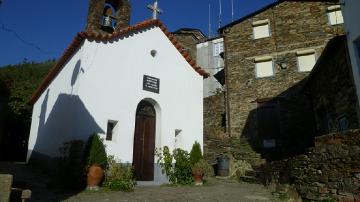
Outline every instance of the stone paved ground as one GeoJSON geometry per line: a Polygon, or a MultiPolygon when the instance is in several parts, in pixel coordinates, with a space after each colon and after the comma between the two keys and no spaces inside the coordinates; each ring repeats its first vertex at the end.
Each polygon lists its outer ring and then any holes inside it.
{"type": "Polygon", "coordinates": [[[116,201],[127,202],[177,202],[194,201],[198,202],[202,201],[207,202],[213,202],[217,201],[222,202],[265,202],[274,201],[270,192],[260,185],[241,183],[233,181],[214,179],[206,185],[198,187],[194,186],[178,186],[136,187],[134,192],[129,193],[104,191],[96,192],[90,192],[86,191],[79,193],[70,193],[48,188],[47,184],[49,180],[46,174],[35,168],[21,163],[8,163],[0,162],[0,173],[9,173],[14,175],[14,179],[20,186],[24,186],[31,189],[33,193],[31,200],[28,202],[42,202],[65,201],[74,202],[81,201],[86,202],[116,201]]]}
{"type": "Polygon", "coordinates": [[[217,181],[212,184],[198,187],[194,186],[181,186],[175,187],[171,186],[151,187],[137,187],[134,192],[130,193],[116,192],[103,192],[97,193],[87,192],[83,192],[66,200],[70,202],[81,201],[100,201],[98,202],[105,201],[134,202],[184,202],[188,201],[203,202],[266,202],[273,201],[270,193],[260,185],[242,183],[227,181],[217,181]]]}

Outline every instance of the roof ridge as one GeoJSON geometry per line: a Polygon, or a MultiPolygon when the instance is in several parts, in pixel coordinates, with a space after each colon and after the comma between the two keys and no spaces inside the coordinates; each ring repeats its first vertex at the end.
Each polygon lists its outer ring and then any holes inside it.
{"type": "Polygon", "coordinates": [[[205,70],[198,66],[196,66],[196,63],[184,49],[177,40],[159,19],[154,20],[152,19],[150,20],[146,20],[137,24],[125,28],[111,34],[105,34],[97,32],[87,32],[85,31],[77,33],[73,40],[70,44],[66,49],[63,54],[46,76],[43,81],[37,89],[30,98],[29,102],[33,104],[40,97],[43,92],[53,80],[62,69],[67,62],[85,40],[86,39],[90,40],[103,41],[108,41],[125,35],[130,32],[137,31],[144,28],[151,26],[158,26],[184,58],[197,73],[205,78],[209,77],[209,74],[205,70]]]}

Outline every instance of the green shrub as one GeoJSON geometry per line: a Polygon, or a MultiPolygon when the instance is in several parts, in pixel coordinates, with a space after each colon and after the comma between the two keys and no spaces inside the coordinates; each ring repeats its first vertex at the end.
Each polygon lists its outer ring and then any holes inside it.
{"type": "Polygon", "coordinates": [[[174,169],[172,163],[173,159],[173,155],[170,152],[169,148],[166,146],[164,146],[163,149],[156,149],[155,153],[158,158],[157,163],[161,165],[163,175],[165,173],[168,177],[170,182],[175,183],[176,183],[176,179],[174,175],[173,176],[173,171],[174,169]]]}
{"type": "Polygon", "coordinates": [[[60,152],[60,157],[58,163],[56,174],[57,174],[57,185],[63,186],[64,188],[71,189],[82,189],[85,185],[84,167],[83,164],[84,143],[82,140],[73,140],[65,143],[59,148],[60,152]]]}
{"type": "Polygon", "coordinates": [[[203,159],[201,148],[200,144],[199,144],[196,140],[192,147],[190,154],[190,159],[191,165],[193,165],[200,161],[202,159],[203,159]]]}
{"type": "Polygon", "coordinates": [[[202,159],[197,162],[197,163],[192,166],[192,169],[193,173],[196,172],[200,172],[202,173],[204,178],[207,178],[212,177],[216,174],[214,174],[214,170],[212,166],[204,159],[202,159]]]}
{"type": "Polygon", "coordinates": [[[129,165],[126,165],[120,163],[122,162],[117,162],[114,158],[114,156],[109,156],[108,159],[108,167],[105,174],[105,187],[108,187],[110,190],[115,191],[125,191],[129,192],[134,190],[134,187],[136,183],[134,176],[133,168],[129,165]]]}
{"type": "Polygon", "coordinates": [[[92,165],[96,165],[100,166],[104,169],[106,169],[107,165],[107,155],[105,149],[105,145],[103,144],[103,140],[96,134],[92,134],[89,138],[86,145],[85,150],[85,164],[86,168],[88,168],[92,165]]]}
{"type": "Polygon", "coordinates": [[[169,180],[172,184],[191,184],[193,181],[191,169],[190,157],[189,153],[181,149],[175,149],[172,155],[169,150],[169,149],[166,145],[163,149],[160,149],[156,151],[156,155],[158,156],[158,162],[162,168],[162,172],[166,174],[168,176],[169,180]],[[176,162],[174,167],[172,163],[174,159],[176,162]]]}
{"type": "Polygon", "coordinates": [[[176,161],[174,169],[174,177],[176,178],[176,182],[179,184],[185,185],[186,184],[191,184],[193,181],[191,166],[190,157],[189,153],[181,149],[175,149],[173,153],[175,161],[176,161]]]}

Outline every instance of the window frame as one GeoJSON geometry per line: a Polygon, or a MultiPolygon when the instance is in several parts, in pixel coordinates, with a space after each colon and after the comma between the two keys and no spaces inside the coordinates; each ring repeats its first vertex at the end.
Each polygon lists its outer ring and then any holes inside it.
{"type": "Polygon", "coordinates": [[[252,39],[255,40],[259,39],[268,38],[272,36],[270,24],[270,21],[267,19],[263,20],[260,20],[252,22],[252,39]],[[267,25],[268,27],[268,36],[256,38],[255,32],[255,28],[258,27],[265,26],[263,25],[267,25]]]}
{"type": "Polygon", "coordinates": [[[258,79],[266,78],[270,78],[275,76],[275,67],[273,59],[271,56],[267,56],[263,57],[257,58],[254,59],[255,69],[255,78],[258,79]],[[258,76],[258,71],[257,64],[260,63],[268,62],[271,61],[271,63],[272,75],[266,76],[258,76]]]}
{"type": "Polygon", "coordinates": [[[308,49],[310,50],[297,51],[296,53],[297,67],[297,71],[301,73],[311,72],[314,67],[315,67],[317,60],[317,58],[316,51],[312,49],[308,49]],[[300,66],[299,57],[306,56],[310,56],[308,55],[313,55],[315,60],[315,62],[313,66],[310,70],[306,71],[308,70],[302,71],[300,70],[300,66]]]}
{"type": "Polygon", "coordinates": [[[212,41],[213,46],[212,44],[213,48],[213,56],[216,57],[220,57],[220,53],[222,52],[224,52],[224,43],[223,38],[220,38],[218,39],[212,41]],[[218,47],[219,53],[217,54],[216,55],[216,50],[218,47]]]}
{"type": "Polygon", "coordinates": [[[344,19],[340,5],[333,5],[335,6],[331,6],[327,8],[327,13],[328,23],[330,26],[334,26],[344,24],[344,19]],[[336,19],[335,23],[333,24],[331,20],[331,15],[334,14],[336,19]],[[338,22],[338,19],[341,17],[337,15],[337,12],[340,12],[341,16],[342,22],[338,22]]]}

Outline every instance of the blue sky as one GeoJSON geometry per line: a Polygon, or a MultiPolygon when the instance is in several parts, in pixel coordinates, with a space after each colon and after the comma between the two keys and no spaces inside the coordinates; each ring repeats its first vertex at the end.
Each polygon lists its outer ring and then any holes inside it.
{"type": "MultiPolygon", "coordinates": [[[[29,61],[33,61],[37,62],[60,57],[77,32],[84,30],[88,8],[88,0],[0,0],[2,3],[0,6],[0,66],[22,62],[25,58],[29,61]]],[[[159,0],[159,6],[165,12],[159,17],[171,32],[183,27],[201,29],[204,34],[208,35],[209,7],[211,3],[211,25],[213,34],[216,34],[216,30],[218,26],[219,0],[159,0]]],[[[235,20],[260,8],[275,1],[276,0],[233,0],[234,4],[234,18],[235,20]]],[[[145,6],[153,2],[153,0],[131,0],[132,7],[131,24],[133,24],[151,18],[151,13],[145,6]]],[[[231,22],[231,0],[222,0],[222,26],[231,22]]]]}

